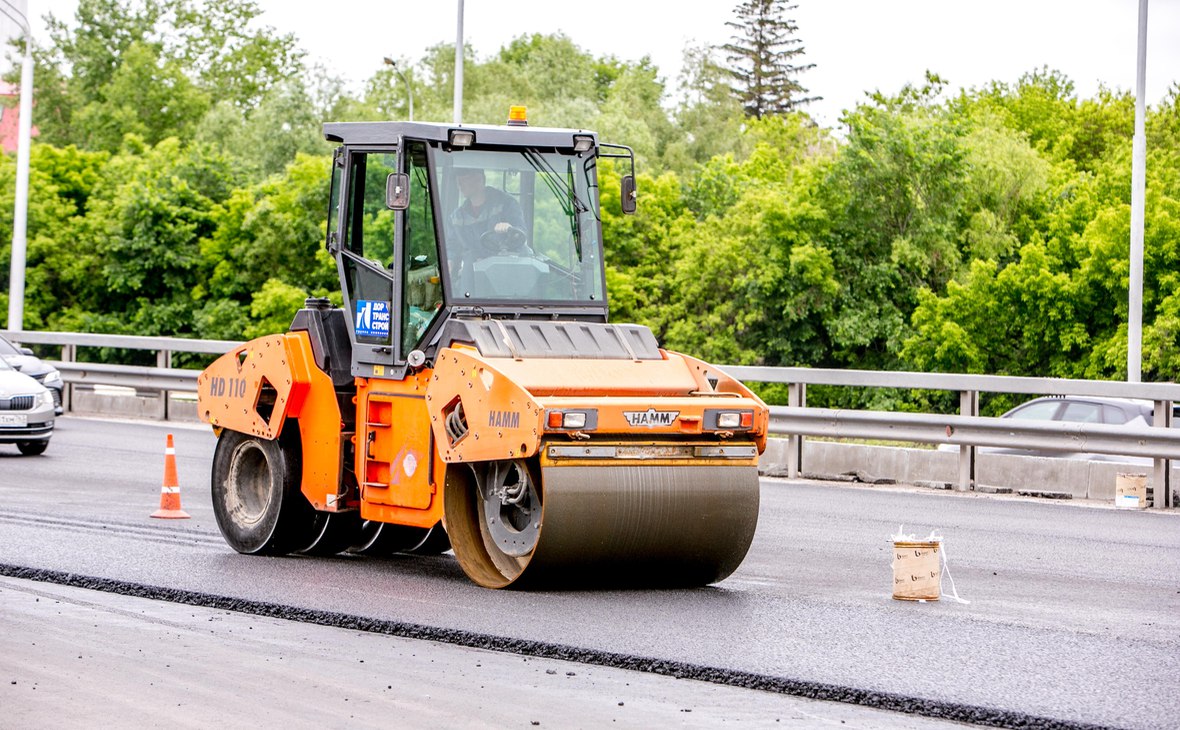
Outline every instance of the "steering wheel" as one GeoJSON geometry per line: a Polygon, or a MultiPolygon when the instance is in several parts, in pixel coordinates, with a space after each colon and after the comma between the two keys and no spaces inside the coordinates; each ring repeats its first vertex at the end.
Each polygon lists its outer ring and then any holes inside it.
{"type": "Polygon", "coordinates": [[[527,233],[520,228],[511,225],[503,231],[498,231],[493,227],[481,235],[479,241],[481,247],[488,253],[494,255],[503,253],[518,254],[525,252],[527,241],[527,233]]]}

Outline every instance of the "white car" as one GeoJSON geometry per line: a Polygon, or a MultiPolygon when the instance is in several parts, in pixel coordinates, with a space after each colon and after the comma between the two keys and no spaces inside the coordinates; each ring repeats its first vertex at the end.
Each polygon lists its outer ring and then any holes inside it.
{"type": "Polygon", "coordinates": [[[46,450],[54,429],[55,405],[51,392],[31,377],[15,370],[0,357],[0,444],[15,444],[23,455],[38,455],[46,450]]]}
{"type": "MultiPolygon", "coordinates": [[[[1050,396],[1033,399],[1018,406],[1001,415],[1000,418],[1027,421],[1087,423],[1141,427],[1152,426],[1154,405],[1151,401],[1130,399],[1083,396],[1050,396]]],[[[1151,458],[1079,452],[1068,452],[995,447],[977,447],[977,453],[1013,454],[1139,464],[1152,464],[1151,458]]],[[[958,451],[958,446],[944,444],[939,446],[940,451],[958,451]]]]}

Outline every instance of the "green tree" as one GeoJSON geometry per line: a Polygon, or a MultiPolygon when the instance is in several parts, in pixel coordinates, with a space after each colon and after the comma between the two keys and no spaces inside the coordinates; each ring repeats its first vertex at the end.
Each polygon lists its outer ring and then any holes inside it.
{"type": "Polygon", "coordinates": [[[667,346],[682,349],[714,361],[744,364],[808,364],[821,358],[828,347],[822,321],[841,291],[830,250],[812,240],[810,232],[819,227],[823,211],[805,201],[806,190],[795,191],[783,184],[752,186],[741,197],[728,217],[713,217],[690,229],[682,257],[677,263],[673,289],[678,295],[668,305],[667,346]]]}
{"type": "MultiPolygon", "coordinates": [[[[27,228],[26,281],[23,325],[30,329],[43,329],[61,309],[73,305],[77,289],[87,286],[94,276],[94,256],[87,238],[80,234],[81,224],[106,155],[82,153],[73,148],[60,150],[44,145],[36,145],[31,149],[27,228]]],[[[6,290],[9,282],[15,186],[15,158],[5,155],[0,158],[0,283],[6,290]]],[[[5,290],[0,296],[3,313],[7,312],[8,298],[5,290]]]]}
{"type": "Polygon", "coordinates": [[[964,202],[963,189],[966,173],[962,126],[934,102],[942,82],[932,76],[924,88],[907,87],[896,97],[877,96],[869,103],[860,105],[842,119],[849,129],[847,144],[838,153],[819,196],[832,221],[829,246],[845,290],[827,325],[831,336],[834,364],[879,368],[895,363],[921,286],[940,291],[963,265],[959,244],[964,202]]]}
{"type": "Polygon", "coordinates": [[[1047,198],[1053,171],[1050,163],[1031,147],[1024,136],[993,119],[974,126],[961,141],[965,149],[964,210],[968,217],[964,231],[963,251],[966,259],[992,259],[1008,262],[1020,247],[1020,241],[1029,239],[1035,233],[1036,225],[1049,205],[1047,198]]]}
{"type": "Polygon", "coordinates": [[[787,5],[787,0],[745,0],[735,8],[736,21],[726,23],[736,31],[731,42],[723,46],[732,65],[729,70],[735,82],[734,89],[748,115],[756,118],[789,112],[820,97],[805,97],[807,90],[800,85],[797,75],[812,68],[815,64],[798,64],[797,59],[805,53],[800,39],[794,37],[798,30],[796,22],[784,16],[798,5],[787,5]]]}
{"type": "Polygon", "coordinates": [[[1129,142],[1133,129],[1133,96],[1101,88],[1096,99],[1078,100],[1073,82],[1060,71],[1043,68],[1023,75],[1014,85],[995,81],[978,91],[964,92],[954,104],[966,115],[992,115],[1006,126],[1027,136],[1030,145],[1054,163],[1065,163],[1090,172],[1113,149],[1129,142]]]}
{"type": "MultiPolygon", "coordinates": [[[[660,170],[659,163],[669,145],[676,137],[676,132],[661,104],[664,92],[657,68],[645,57],[637,63],[623,66],[607,92],[606,100],[599,107],[601,114],[593,121],[604,141],[626,144],[635,150],[638,163],[645,168],[660,170]]],[[[584,125],[574,123],[570,126],[580,127],[584,125]]]]}
{"type": "Polygon", "coordinates": [[[744,131],[747,119],[740,103],[728,84],[728,74],[715,57],[715,50],[707,46],[697,47],[689,46],[685,51],[679,86],[681,99],[674,112],[675,136],[665,149],[664,164],[682,176],[696,165],[703,164],[715,157],[729,154],[738,157],[745,156],[744,131]]]}
{"type": "MultiPolygon", "coordinates": [[[[1060,108],[1073,110],[1049,121],[1061,138],[1052,143],[1036,128],[1027,132],[1029,141],[1039,138],[1037,158],[1009,133],[1012,115],[999,114],[1000,126],[991,128],[987,159],[992,159],[991,171],[974,169],[968,181],[981,210],[995,210],[997,220],[1017,212],[1010,236],[1025,241],[1014,255],[973,262],[969,274],[945,289],[921,291],[913,317],[913,335],[907,339],[901,356],[914,368],[1101,379],[1125,377],[1129,264],[1130,143],[1115,132],[1102,144],[1080,143],[1095,128],[1094,118],[1110,120],[1102,129],[1122,130],[1123,105],[1116,96],[1100,92],[1096,100],[1062,103],[1060,108]]],[[[1180,189],[1175,171],[1177,144],[1168,138],[1169,120],[1176,112],[1174,95],[1147,120],[1155,140],[1148,157],[1143,306],[1144,374],[1155,379],[1173,379],[1178,375],[1175,341],[1177,304],[1172,294],[1178,282],[1180,189]]],[[[1035,103],[1044,104],[1044,89],[1031,84],[1026,88],[1035,103]]],[[[995,111],[990,90],[977,99],[966,99],[995,111]]],[[[1029,101],[1011,97],[1004,104],[1022,110],[1029,101]]],[[[986,141],[978,129],[971,137],[986,141]]]]}
{"type": "Polygon", "coordinates": [[[229,102],[221,102],[208,112],[201,121],[195,134],[196,140],[229,158],[245,180],[258,181],[283,172],[298,154],[327,155],[332,147],[323,138],[321,120],[316,114],[313,102],[304,86],[297,79],[281,83],[270,90],[256,108],[245,110],[229,102]]]}
{"type": "Polygon", "coordinates": [[[50,48],[36,51],[38,104],[34,116],[44,141],[62,145],[74,143],[96,149],[117,150],[124,134],[136,134],[152,144],[173,135],[187,142],[214,99],[246,108],[257,104],[269,90],[300,71],[300,58],[291,36],[278,36],[271,28],[253,29],[259,10],[255,3],[244,0],[133,0],[80,0],[72,24],[49,15],[50,48]]]}
{"type": "Polygon", "coordinates": [[[251,0],[171,0],[167,3],[172,19],[172,28],[167,36],[168,56],[176,60],[212,98],[248,109],[257,105],[282,83],[298,78],[302,71],[303,51],[298,49],[293,34],[279,34],[270,26],[258,27],[260,8],[251,0]]]}
{"type": "Polygon", "coordinates": [[[274,279],[270,279],[265,282],[260,290],[253,296],[250,311],[253,322],[245,329],[244,337],[253,338],[287,331],[296,312],[303,307],[308,294],[303,288],[274,279]]]}
{"type": "Polygon", "coordinates": [[[46,19],[50,40],[50,46],[35,53],[37,64],[35,76],[37,104],[34,110],[34,123],[39,128],[42,141],[63,145],[79,142],[86,129],[72,119],[77,110],[106,101],[105,90],[119,68],[123,54],[133,45],[149,40],[163,13],[163,8],[156,2],[127,3],[116,0],[80,0],[76,9],[73,26],[49,13],[46,19]]]}
{"type": "Polygon", "coordinates": [[[621,214],[619,172],[610,166],[600,168],[600,188],[609,303],[613,320],[647,324],[662,338],[666,319],[667,304],[678,297],[672,281],[674,271],[670,264],[680,259],[682,241],[695,222],[683,203],[679,179],[674,174],[666,172],[657,178],[645,173],[638,174],[639,212],[635,215],[621,214]]]}
{"type": "Polygon", "coordinates": [[[128,137],[127,146],[104,167],[102,179],[90,196],[89,211],[80,229],[92,247],[97,276],[84,289],[85,303],[60,315],[65,329],[153,334],[180,334],[192,331],[192,301],[189,294],[200,279],[200,241],[214,233],[216,208],[229,190],[230,166],[226,160],[194,146],[183,147],[177,139],[168,139],[151,148],[134,137],[128,137]]]}
{"type": "Polygon", "coordinates": [[[215,230],[200,243],[202,279],[191,291],[205,336],[225,337],[228,331],[240,337],[255,319],[273,316],[273,307],[258,315],[253,302],[270,280],[301,291],[300,302],[311,294],[321,296],[338,288],[334,263],[325,250],[329,158],[299,154],[283,173],[258,184],[237,190],[214,212],[215,230]]]}
{"type": "Polygon", "coordinates": [[[157,50],[150,44],[135,42],[127,49],[109,83],[105,85],[99,98],[88,103],[73,113],[76,141],[82,147],[93,150],[118,151],[126,134],[136,135],[152,145],[168,137],[189,138],[208,106],[210,98],[191,83],[177,63],[160,60],[157,50]]]}

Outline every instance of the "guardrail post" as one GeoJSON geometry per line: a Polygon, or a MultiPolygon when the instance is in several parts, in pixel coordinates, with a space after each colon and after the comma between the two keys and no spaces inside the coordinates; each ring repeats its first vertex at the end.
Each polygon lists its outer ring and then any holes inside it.
{"type": "MultiPolygon", "coordinates": [[[[1172,505],[1171,472],[1171,463],[1169,459],[1163,458],[1154,458],[1153,491],[1154,495],[1153,507],[1159,509],[1170,509],[1172,505]]],[[[1154,404],[1153,426],[1163,428],[1171,428],[1173,424],[1173,402],[1166,400],[1156,400],[1154,404]]]]}
{"type": "MultiPolygon", "coordinates": [[[[162,368],[172,368],[172,353],[168,350],[159,350],[157,353],[157,367],[162,368]]],[[[162,420],[168,420],[169,416],[169,402],[170,396],[168,390],[161,390],[160,394],[162,401],[162,420]]]]}
{"type": "MultiPolygon", "coordinates": [[[[72,396],[74,385],[70,382],[64,383],[62,398],[63,411],[67,413],[72,412],[72,396]]],[[[72,362],[76,361],[76,345],[72,344],[66,344],[62,346],[60,358],[62,362],[72,362]]]]}
{"type": "MultiPolygon", "coordinates": [[[[798,478],[802,472],[803,466],[802,462],[803,436],[798,434],[789,434],[787,441],[787,474],[789,478],[798,478]]],[[[788,406],[804,407],[806,403],[806,383],[793,382],[788,385],[788,406]]]]}
{"type": "MultiPolygon", "coordinates": [[[[959,444],[959,470],[958,479],[955,487],[956,491],[969,491],[974,489],[976,477],[976,449],[975,445],[959,444]]],[[[964,416],[976,417],[979,413],[979,391],[960,391],[960,414],[964,416]]]]}

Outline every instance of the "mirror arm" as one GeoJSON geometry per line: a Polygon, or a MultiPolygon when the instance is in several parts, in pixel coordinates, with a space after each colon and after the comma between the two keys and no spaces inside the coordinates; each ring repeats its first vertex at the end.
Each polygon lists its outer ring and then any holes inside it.
{"type": "Polygon", "coordinates": [[[609,143],[600,143],[600,149],[609,148],[613,150],[620,150],[621,152],[600,152],[599,157],[606,158],[625,159],[629,161],[630,172],[621,179],[621,207],[624,214],[632,214],[636,211],[637,203],[637,192],[635,182],[635,168],[634,153],[631,147],[609,143]]]}

